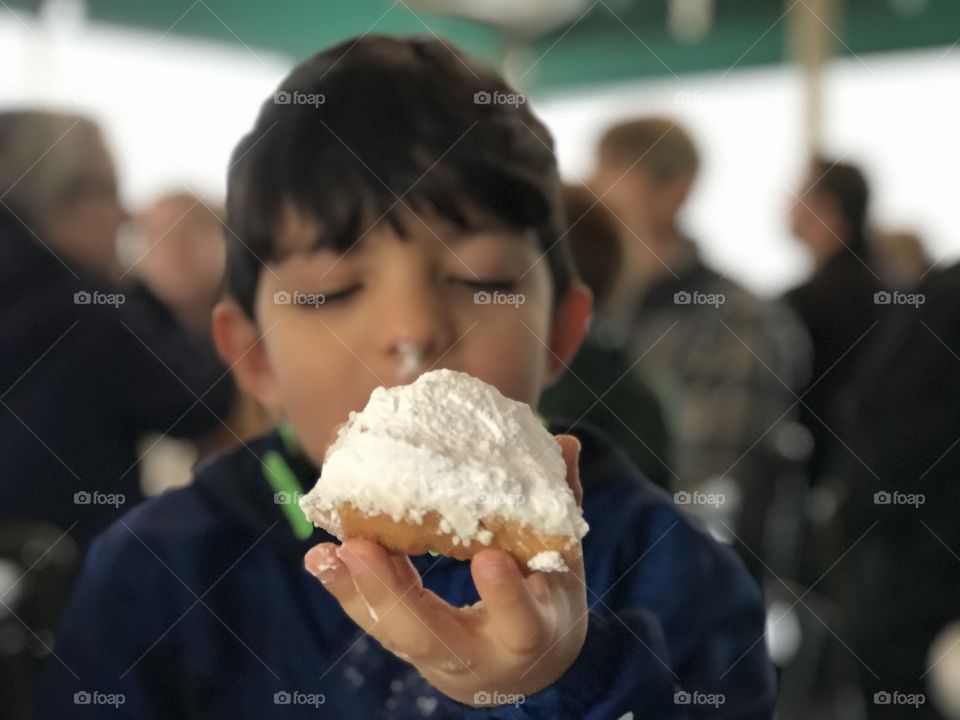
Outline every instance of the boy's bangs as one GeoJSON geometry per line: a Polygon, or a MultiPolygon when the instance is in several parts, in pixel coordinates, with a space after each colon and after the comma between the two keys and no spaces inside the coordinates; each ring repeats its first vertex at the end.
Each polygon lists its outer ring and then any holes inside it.
{"type": "MultiPolygon", "coordinates": [[[[534,229],[544,249],[549,241],[545,231],[550,225],[550,204],[540,191],[514,175],[506,174],[494,167],[455,168],[441,163],[429,168],[406,188],[392,187],[382,178],[376,177],[368,166],[355,162],[329,173],[329,165],[315,163],[316,175],[306,184],[288,187],[284,196],[299,214],[316,222],[319,230],[313,244],[306,248],[289,248],[275,241],[269,245],[275,249],[271,257],[263,258],[265,262],[281,261],[294,251],[328,249],[338,253],[347,253],[380,223],[388,223],[401,238],[408,234],[407,210],[419,216],[436,215],[448,221],[463,233],[477,232],[493,227],[505,227],[519,231],[534,229]]],[[[264,216],[273,218],[271,233],[275,239],[281,237],[280,226],[284,208],[280,206],[268,208],[264,216]]]]}
{"type": "Polygon", "coordinates": [[[226,289],[250,314],[260,271],[294,252],[325,248],[341,253],[348,251],[379,222],[389,222],[402,237],[405,212],[438,215],[466,232],[495,226],[534,232],[547,258],[556,297],[564,292],[575,272],[564,244],[558,242],[564,222],[552,137],[526,104],[509,105],[490,101],[491,93],[512,97],[515,91],[490,70],[470,66],[468,60],[438,41],[367,37],[320,53],[293,70],[262,108],[254,128],[236,147],[228,177],[227,221],[230,238],[226,289]],[[317,225],[316,237],[286,238],[283,225],[291,208],[317,225]]]}

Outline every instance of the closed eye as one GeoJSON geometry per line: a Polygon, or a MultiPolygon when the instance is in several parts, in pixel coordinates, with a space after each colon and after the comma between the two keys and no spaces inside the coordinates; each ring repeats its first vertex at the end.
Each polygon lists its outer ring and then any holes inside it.
{"type": "Polygon", "coordinates": [[[326,305],[335,302],[345,300],[362,288],[362,285],[356,284],[333,292],[321,293],[317,293],[317,295],[322,295],[324,299],[322,304],[326,305]]]}
{"type": "Polygon", "coordinates": [[[471,289],[492,290],[508,291],[514,288],[518,281],[510,278],[481,278],[477,279],[471,278],[451,278],[452,281],[463,285],[471,289]]]}

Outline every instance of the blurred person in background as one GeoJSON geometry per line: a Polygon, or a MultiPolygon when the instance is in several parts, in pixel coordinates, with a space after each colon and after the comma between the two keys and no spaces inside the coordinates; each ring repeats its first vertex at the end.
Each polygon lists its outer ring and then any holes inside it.
{"type": "Polygon", "coordinates": [[[652,389],[634,369],[635,361],[630,360],[624,348],[602,335],[602,318],[610,293],[622,268],[622,249],[616,220],[585,186],[567,185],[562,190],[568,225],[566,238],[579,274],[594,295],[594,314],[589,331],[566,372],[541,395],[539,408],[542,415],[569,425],[570,430],[585,425],[597,428],[610,437],[651,480],[667,489],[670,484],[670,447],[665,420],[658,398],[652,389]]]}
{"type": "Polygon", "coordinates": [[[40,111],[0,113],[0,211],[2,215],[0,251],[0,334],[8,350],[0,361],[4,410],[0,414],[0,452],[9,481],[0,489],[2,516],[45,520],[69,532],[82,546],[116,517],[120,508],[100,501],[102,495],[123,495],[122,506],[139,501],[136,439],[147,429],[194,437],[218,425],[235,392],[218,358],[200,348],[145,286],[122,287],[116,235],[126,216],[119,201],[114,166],[98,128],[85,118],[40,111]]]}
{"type": "Polygon", "coordinates": [[[179,323],[201,341],[211,343],[210,316],[215,305],[220,298],[226,262],[226,243],[222,209],[208,204],[200,197],[185,191],[160,195],[135,218],[142,232],[142,251],[134,269],[140,280],[173,312],[179,323]]]}
{"type": "Polygon", "coordinates": [[[891,289],[906,291],[913,289],[923,280],[935,263],[928,253],[920,236],[913,232],[905,231],[875,232],[870,238],[870,245],[878,273],[884,285],[891,289]]]}
{"type": "Polygon", "coordinates": [[[798,323],[784,307],[762,301],[703,262],[696,245],[680,228],[680,215],[700,168],[700,155],[688,133],[675,122],[665,118],[644,118],[623,122],[609,129],[599,143],[594,189],[619,220],[626,249],[624,271],[611,299],[612,310],[620,315],[633,359],[643,357],[639,365],[664,400],[676,458],[675,497],[696,513],[719,520],[710,527],[727,537],[735,530],[745,561],[758,576],[764,523],[777,475],[785,464],[779,434],[790,426],[793,398],[808,370],[808,343],[798,323]]]}
{"type": "Polygon", "coordinates": [[[846,536],[842,550],[851,548],[834,571],[846,581],[845,610],[847,629],[839,631],[857,657],[869,719],[960,717],[959,672],[956,626],[945,630],[957,619],[960,590],[960,526],[957,522],[960,469],[960,264],[929,275],[910,295],[913,301],[892,304],[884,310],[863,361],[851,383],[850,411],[842,430],[850,451],[837,456],[835,474],[845,479],[850,489],[842,508],[846,536]],[[920,707],[881,701],[895,693],[927,697],[920,707]],[[934,701],[941,702],[941,716],[934,701]]]}
{"type": "Polygon", "coordinates": [[[867,336],[878,320],[877,293],[882,290],[881,279],[874,269],[867,238],[868,185],[862,171],[853,165],[825,158],[816,158],[810,164],[809,173],[795,197],[791,209],[791,229],[812,259],[815,269],[809,279],[786,293],[785,300],[803,321],[813,345],[813,370],[801,409],[801,420],[812,435],[814,444],[809,470],[812,483],[824,482],[824,473],[831,456],[845,452],[840,434],[840,420],[851,382],[868,345],[867,336]]]}
{"type": "Polygon", "coordinates": [[[137,440],[148,429],[181,436],[197,436],[219,425],[234,395],[234,385],[216,356],[200,348],[175,321],[174,316],[143,287],[124,288],[117,252],[117,233],[126,216],[119,200],[115,168],[98,127],[86,118],[43,111],[24,110],[0,112],[0,336],[5,351],[0,356],[0,448],[3,477],[0,490],[0,631],[6,640],[0,653],[0,686],[4,687],[0,717],[27,718],[37,661],[52,645],[54,629],[80,556],[94,536],[142,498],[138,469],[137,440]]]}
{"type": "MultiPolygon", "coordinates": [[[[178,321],[207,352],[214,353],[210,319],[213,309],[221,296],[226,263],[226,244],[223,209],[206,203],[203,198],[188,192],[175,192],[159,196],[135,217],[139,240],[130,252],[136,262],[132,270],[156,300],[169,309],[178,321]]],[[[145,491],[151,494],[188,482],[195,462],[262,433],[274,424],[268,413],[247,393],[239,392],[224,424],[199,437],[188,439],[153,433],[146,434],[140,442],[142,479],[145,491]]]]}

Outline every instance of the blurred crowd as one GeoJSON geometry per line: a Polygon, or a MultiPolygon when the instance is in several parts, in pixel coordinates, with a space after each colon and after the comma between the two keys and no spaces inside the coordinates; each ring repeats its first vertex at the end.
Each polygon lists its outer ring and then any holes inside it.
{"type": "MultiPolygon", "coordinates": [[[[914,233],[871,226],[869,180],[857,166],[828,157],[812,157],[792,193],[789,228],[812,262],[810,277],[778,298],[761,298],[706,261],[680,220],[702,162],[695,139],[671,118],[647,117],[621,122],[602,135],[589,182],[563,187],[568,223],[566,240],[596,303],[588,337],[565,375],[543,395],[539,411],[574,428],[589,425],[611,436],[640,469],[718,537],[734,546],[765,591],[768,610],[767,645],[780,673],[779,718],[901,718],[903,705],[883,701],[895,693],[925,697],[909,717],[960,717],[957,614],[960,527],[953,521],[960,450],[960,266],[939,267],[914,233]]],[[[131,214],[123,207],[113,160],[98,126],[86,118],[43,111],[0,112],[0,453],[7,479],[0,488],[0,685],[25,688],[0,714],[14,719],[26,714],[29,681],[49,649],[74,575],[92,538],[146,496],[189,479],[193,464],[275,426],[276,420],[236,388],[214,350],[208,318],[220,294],[227,253],[222,211],[216,202],[178,189],[131,214]]]]}

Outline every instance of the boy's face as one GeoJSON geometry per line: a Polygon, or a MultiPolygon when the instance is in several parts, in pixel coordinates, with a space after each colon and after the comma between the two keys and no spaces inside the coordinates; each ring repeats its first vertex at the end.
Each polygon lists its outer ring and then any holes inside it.
{"type": "MultiPolygon", "coordinates": [[[[494,223],[479,231],[464,232],[439,216],[404,213],[398,216],[406,232],[402,239],[387,221],[377,225],[345,255],[326,249],[295,253],[261,271],[255,306],[256,326],[233,301],[220,304],[213,318],[218,347],[242,386],[277,414],[289,420],[310,457],[318,464],[334,427],[347,419],[349,411],[363,409],[374,387],[407,384],[429,369],[446,368],[467,372],[497,387],[504,395],[535,406],[542,389],[568,364],[582,337],[590,312],[590,293],[578,282],[553,310],[550,271],[536,239],[494,223]]],[[[282,224],[280,243],[288,249],[310,248],[317,233],[317,227],[290,209],[282,224]]]]}

